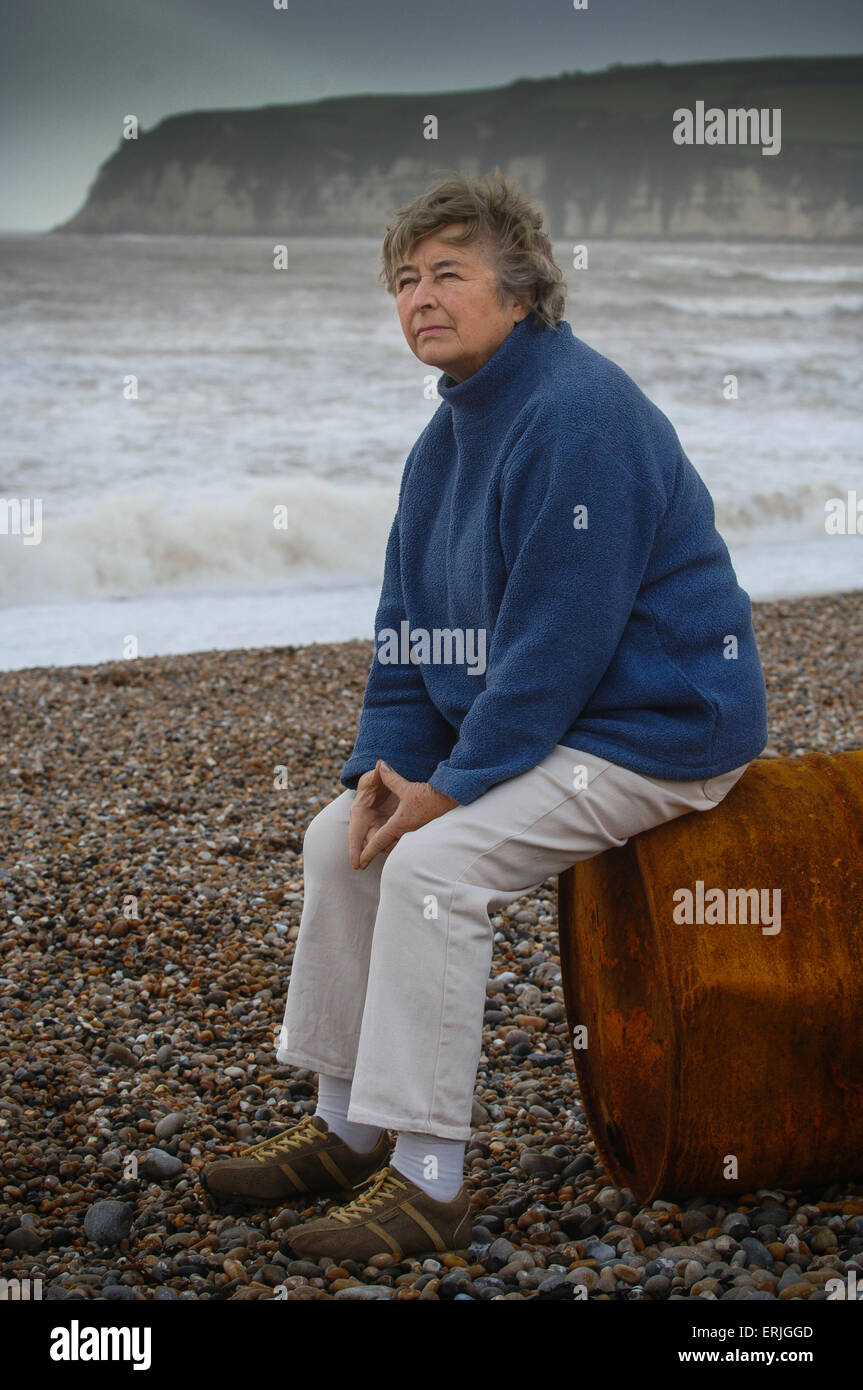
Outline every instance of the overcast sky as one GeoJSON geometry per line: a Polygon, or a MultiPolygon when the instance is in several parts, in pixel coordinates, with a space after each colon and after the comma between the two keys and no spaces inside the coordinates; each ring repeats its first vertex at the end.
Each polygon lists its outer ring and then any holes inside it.
{"type": "Polygon", "coordinates": [[[857,0],[588,0],[587,10],[575,10],[571,0],[291,0],[286,10],[275,10],[272,0],[0,0],[0,230],[44,230],[72,215],[82,205],[100,164],[118,147],[123,116],[135,113],[144,129],[177,112],[305,101],[342,94],[431,92],[504,85],[520,77],[556,76],[563,71],[603,69],[612,63],[673,62],[758,56],[851,54],[863,52],[863,2],[857,0]]]}

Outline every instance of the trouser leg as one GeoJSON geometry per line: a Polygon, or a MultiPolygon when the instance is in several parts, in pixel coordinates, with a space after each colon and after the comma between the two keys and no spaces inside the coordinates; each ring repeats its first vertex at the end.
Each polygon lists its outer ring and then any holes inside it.
{"type": "Polygon", "coordinates": [[[458,807],[399,840],[383,866],[360,1036],[348,1115],[351,1120],[463,1140],[469,1139],[472,1101],[481,1048],[485,992],[494,944],[489,914],[577,862],[626,843],[632,835],[694,810],[710,810],[736,780],[680,783],[646,778],[586,753],[558,745],[538,767],[494,787],[468,806],[458,807]]]}
{"type": "Polygon", "coordinates": [[[364,1006],[369,963],[384,857],[379,855],[363,870],[353,870],[349,859],[348,842],[349,814],[356,793],[348,788],[313,818],[303,840],[304,900],[276,1060],[349,1080],[353,1075],[364,1006]]]}

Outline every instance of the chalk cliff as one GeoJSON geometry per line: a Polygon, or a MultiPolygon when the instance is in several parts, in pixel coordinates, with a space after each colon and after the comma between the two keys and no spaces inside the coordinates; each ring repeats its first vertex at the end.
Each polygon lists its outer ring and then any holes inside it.
{"type": "Polygon", "coordinates": [[[863,186],[860,157],[863,134],[863,58],[825,57],[626,67],[514,83],[504,88],[435,94],[343,97],[301,104],[177,114],[126,140],[101,167],[82,208],[54,232],[113,233],[304,235],[381,235],[394,211],[447,172],[490,173],[497,165],[542,206],[552,237],[624,236],[859,239],[863,231],[863,186]],[[707,108],[759,110],[767,121],[778,108],[782,142],[776,154],[762,153],[762,144],[675,144],[673,112],[702,101],[707,108]]]}

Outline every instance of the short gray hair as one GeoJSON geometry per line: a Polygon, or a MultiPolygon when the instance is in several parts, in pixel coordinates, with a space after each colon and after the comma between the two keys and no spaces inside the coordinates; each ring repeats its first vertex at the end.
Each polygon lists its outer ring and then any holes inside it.
{"type": "Polygon", "coordinates": [[[454,244],[479,244],[496,275],[501,305],[511,293],[522,305],[531,303],[530,314],[537,326],[555,327],[563,317],[566,293],[564,275],[554,259],[550,237],[542,228],[543,214],[495,167],[494,180],[456,173],[435,185],[396,212],[396,222],[387,228],[381,253],[382,269],[379,277],[390,294],[396,295],[396,268],[405,261],[419,241],[453,223],[466,223],[462,232],[452,237],[454,244]]]}

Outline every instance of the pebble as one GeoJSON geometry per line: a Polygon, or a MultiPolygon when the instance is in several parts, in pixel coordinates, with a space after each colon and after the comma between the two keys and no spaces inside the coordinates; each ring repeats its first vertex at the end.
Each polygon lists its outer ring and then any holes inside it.
{"type": "Polygon", "coordinates": [[[44,1237],[29,1226],[22,1226],[3,1236],[3,1243],[10,1249],[17,1253],[39,1253],[44,1247],[44,1237]]]}
{"type": "Polygon", "coordinates": [[[142,1171],[150,1178],[157,1182],[175,1177],[183,1171],[183,1163],[179,1158],[159,1148],[152,1148],[147,1151],[141,1167],[142,1171]]]}
{"type": "Polygon", "coordinates": [[[617,1260],[617,1252],[613,1247],[592,1236],[585,1244],[585,1256],[596,1261],[599,1266],[617,1260]]]}
{"type": "Polygon", "coordinates": [[[169,1140],[184,1129],[186,1122],[185,1116],[181,1113],[171,1112],[156,1123],[154,1132],[157,1139],[169,1140]]]}
{"type": "Polygon", "coordinates": [[[645,1280],[644,1287],[645,1294],[652,1298],[661,1299],[666,1298],[671,1288],[671,1279],[665,1275],[659,1274],[654,1274],[645,1280]]]}
{"type": "Polygon", "coordinates": [[[132,1207],[127,1203],[109,1199],[95,1202],[88,1208],[84,1221],[84,1232],[87,1239],[101,1246],[112,1246],[123,1240],[129,1233],[134,1215],[132,1207]]]}
{"type": "Polygon", "coordinates": [[[732,1211],[722,1220],[722,1231],[735,1238],[749,1233],[749,1223],[746,1217],[742,1212],[736,1211],[732,1211]]]}
{"type": "Polygon", "coordinates": [[[680,1223],[680,1228],[684,1237],[688,1238],[698,1233],[706,1231],[711,1228],[712,1224],[711,1218],[703,1211],[696,1209],[682,1212],[680,1223]]]}
{"type": "Polygon", "coordinates": [[[756,1266],[767,1269],[771,1268],[774,1262],[771,1254],[760,1240],[752,1236],[744,1236],[740,1242],[741,1248],[747,1253],[749,1266],[756,1266]]]}
{"type": "MultiPolygon", "coordinates": [[[[850,1183],[793,1193],[770,1189],[643,1202],[611,1181],[594,1146],[577,1085],[561,980],[554,876],[493,917],[494,945],[465,1176],[474,1200],[471,1248],[433,1261],[375,1265],[294,1260],[289,1237],[294,1226],[329,1210],[326,1196],[251,1214],[214,1211],[196,1182],[203,1164],[283,1129],[315,1108],[316,1074],[277,1063],[274,1048],[303,906],[302,839],[313,816],[339,792],[338,774],[354,737],[372,645],[358,641],[0,672],[5,751],[12,774],[4,782],[4,850],[0,894],[5,912],[0,1018],[10,1041],[0,1058],[0,1132],[3,1136],[4,1208],[0,1223],[4,1273],[22,1271],[42,1252],[55,1298],[271,1298],[278,1282],[293,1299],[505,1301],[569,1298],[575,1290],[610,1299],[823,1299],[823,1280],[863,1257],[863,1185],[850,1183]],[[271,769],[287,762],[289,788],[274,792],[271,769]],[[136,895],[139,917],[124,919],[121,904],[136,895]],[[226,1294],[225,1259],[239,1267],[226,1294]],[[139,1158],[140,1178],[126,1176],[130,1156],[139,1158]]],[[[777,753],[863,747],[863,705],[855,686],[863,635],[863,606],[854,594],[752,605],[767,677],[772,746],[777,753]]]]}
{"type": "Polygon", "coordinates": [[[812,1252],[818,1254],[827,1253],[837,1250],[839,1243],[835,1232],[827,1227],[820,1227],[807,1234],[807,1244],[812,1252]]]}
{"type": "Polygon", "coordinates": [[[359,1301],[372,1301],[392,1298],[394,1294],[391,1288],[372,1285],[354,1285],[337,1291],[333,1296],[336,1300],[359,1301]]]}
{"type": "Polygon", "coordinates": [[[511,1244],[509,1240],[498,1238],[490,1245],[487,1252],[485,1261],[486,1267],[490,1272],[495,1273],[508,1262],[515,1253],[515,1246],[511,1244]]]}
{"type": "Polygon", "coordinates": [[[531,1149],[524,1152],[520,1157],[520,1165],[525,1172],[531,1175],[549,1176],[559,1171],[563,1166],[562,1160],[548,1153],[542,1152],[536,1152],[531,1149]]]}
{"type": "Polygon", "coordinates": [[[595,1200],[598,1206],[612,1214],[616,1214],[620,1211],[623,1204],[623,1199],[619,1189],[612,1187],[603,1187],[596,1195],[595,1200]]]}

